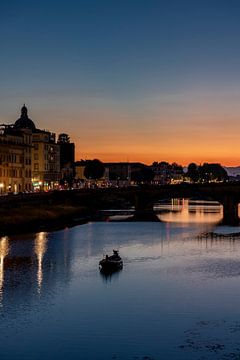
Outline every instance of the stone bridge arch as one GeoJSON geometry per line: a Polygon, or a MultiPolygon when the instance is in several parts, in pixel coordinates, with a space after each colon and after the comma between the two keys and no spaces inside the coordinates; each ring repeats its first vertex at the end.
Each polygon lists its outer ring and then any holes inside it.
{"type": "MultiPolygon", "coordinates": [[[[214,200],[219,202],[223,207],[223,218],[222,223],[230,225],[238,225],[240,221],[238,215],[238,205],[240,202],[240,183],[213,183],[211,184],[186,184],[159,186],[132,187],[116,189],[109,189],[87,190],[75,192],[73,194],[74,201],[86,206],[94,211],[105,208],[111,203],[117,203],[117,201],[128,203],[135,206],[135,220],[144,221],[160,221],[153,210],[153,205],[159,200],[169,198],[194,198],[214,200]]],[[[69,191],[67,195],[69,197],[69,191]]]]}
{"type": "Polygon", "coordinates": [[[228,185],[218,184],[203,184],[205,185],[173,186],[169,186],[167,187],[135,191],[135,220],[142,221],[159,221],[153,209],[154,204],[161,199],[172,198],[186,198],[197,197],[200,199],[207,198],[219,202],[219,204],[223,206],[223,216],[222,223],[228,225],[239,225],[240,221],[238,214],[238,205],[240,202],[240,187],[232,187],[228,185]]]}

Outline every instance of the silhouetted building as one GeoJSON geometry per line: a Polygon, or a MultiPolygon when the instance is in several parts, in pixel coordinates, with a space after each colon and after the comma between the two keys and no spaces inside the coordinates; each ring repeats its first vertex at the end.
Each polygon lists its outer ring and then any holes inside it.
{"type": "Polygon", "coordinates": [[[129,181],[131,178],[131,164],[127,162],[113,162],[109,163],[104,163],[104,165],[107,170],[108,175],[108,179],[109,181],[122,180],[129,181]]]}
{"type": "Polygon", "coordinates": [[[13,129],[18,131],[23,134],[28,134],[31,136],[31,140],[32,150],[31,150],[28,162],[30,166],[32,175],[32,183],[34,190],[39,189],[39,190],[52,188],[57,187],[60,179],[60,147],[56,142],[56,138],[55,134],[48,131],[37,129],[34,123],[28,116],[28,111],[25,103],[21,110],[21,115],[19,119],[14,123],[13,129]]]}
{"type": "Polygon", "coordinates": [[[61,178],[63,182],[67,182],[68,185],[72,184],[75,174],[75,170],[74,166],[75,160],[75,144],[70,142],[70,137],[65,133],[61,133],[58,138],[58,142],[57,142],[60,147],[60,164],[61,178]]]}
{"type": "Polygon", "coordinates": [[[132,173],[139,171],[140,171],[147,166],[146,165],[142,163],[136,162],[113,162],[109,163],[104,163],[106,169],[109,177],[109,181],[120,181],[129,182],[129,185],[132,179],[131,178],[132,173]]]}
{"type": "Polygon", "coordinates": [[[28,110],[26,106],[25,107],[25,103],[21,109],[21,115],[19,119],[15,121],[14,128],[18,130],[25,130],[27,129],[32,131],[30,132],[34,132],[36,129],[34,122],[28,117],[28,110]]]}
{"type": "Polygon", "coordinates": [[[168,184],[173,183],[171,184],[178,183],[184,181],[185,175],[182,166],[175,163],[170,164],[170,163],[163,161],[161,162],[155,162],[151,165],[151,169],[154,171],[155,175],[153,182],[160,185],[168,184]]]}

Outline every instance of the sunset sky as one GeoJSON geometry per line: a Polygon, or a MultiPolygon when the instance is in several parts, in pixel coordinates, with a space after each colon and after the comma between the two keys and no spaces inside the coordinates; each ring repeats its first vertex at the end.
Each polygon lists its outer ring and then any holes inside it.
{"type": "Polygon", "coordinates": [[[30,117],[38,127],[57,132],[67,132],[76,144],[76,159],[98,158],[104,161],[141,161],[149,164],[155,161],[175,161],[185,165],[191,162],[220,162],[225,165],[240,165],[240,0],[104,0],[34,1],[2,0],[0,15],[0,123],[12,123],[18,118],[22,104],[26,102],[30,117]]]}

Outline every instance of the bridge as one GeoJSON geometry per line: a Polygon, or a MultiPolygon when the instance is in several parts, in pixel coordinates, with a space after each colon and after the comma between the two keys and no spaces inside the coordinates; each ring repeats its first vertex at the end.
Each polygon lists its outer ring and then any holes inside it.
{"type": "Polygon", "coordinates": [[[201,199],[218,201],[223,207],[223,218],[222,223],[229,225],[238,225],[240,222],[238,215],[238,205],[240,202],[240,183],[213,183],[209,184],[186,184],[159,186],[149,186],[118,188],[88,189],[78,189],[70,191],[56,191],[45,193],[40,193],[11,195],[4,197],[0,197],[0,206],[7,208],[19,207],[25,203],[36,205],[42,203],[55,204],[66,203],[80,205],[84,206],[94,212],[101,209],[113,208],[119,206],[123,208],[127,206],[134,206],[135,210],[134,219],[137,221],[156,220],[156,216],[153,209],[154,204],[161,200],[175,198],[201,199]]]}
{"type": "MultiPolygon", "coordinates": [[[[236,183],[212,183],[208,184],[184,184],[160,186],[151,186],[133,187],[118,189],[106,189],[88,190],[85,194],[89,199],[93,196],[99,208],[106,207],[111,199],[117,203],[120,200],[128,202],[128,204],[135,207],[135,213],[134,217],[136,221],[152,220],[157,219],[156,215],[153,209],[154,204],[161,200],[165,200],[173,198],[182,198],[212,200],[219,202],[223,207],[223,218],[222,223],[228,225],[238,225],[240,222],[238,215],[238,205],[240,202],[240,184],[236,183]]],[[[81,196],[79,198],[80,201],[81,196]]]]}

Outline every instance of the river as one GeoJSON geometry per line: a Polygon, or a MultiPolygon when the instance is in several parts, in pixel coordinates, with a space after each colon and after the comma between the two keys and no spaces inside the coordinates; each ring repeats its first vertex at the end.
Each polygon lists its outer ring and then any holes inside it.
{"type": "Polygon", "coordinates": [[[50,233],[44,232],[19,236],[4,237],[0,239],[0,331],[1,335],[0,350],[0,359],[32,359],[137,360],[168,360],[239,359],[240,351],[240,238],[225,234],[240,231],[240,228],[221,227],[216,224],[221,218],[222,210],[216,203],[196,202],[174,200],[166,204],[158,204],[155,208],[162,222],[123,222],[111,221],[90,223],[50,233]],[[108,277],[99,272],[98,263],[104,254],[111,252],[115,248],[119,249],[124,262],[123,270],[108,277]],[[211,232],[224,233],[226,236],[213,236],[211,232]]]}

